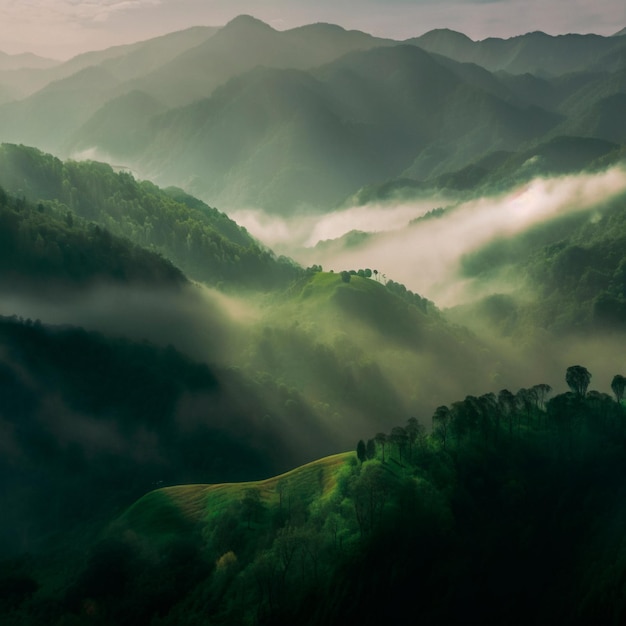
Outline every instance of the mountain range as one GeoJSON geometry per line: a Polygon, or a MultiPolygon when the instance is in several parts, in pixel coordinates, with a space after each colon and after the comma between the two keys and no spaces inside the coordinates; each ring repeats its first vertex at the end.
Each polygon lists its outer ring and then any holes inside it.
{"type": "Polygon", "coordinates": [[[128,167],[161,184],[180,186],[209,202],[228,210],[254,207],[281,214],[328,211],[365,186],[403,178],[433,186],[442,185],[441,175],[452,173],[494,153],[527,150],[556,136],[594,137],[619,143],[624,140],[622,101],[626,92],[625,38],[531,33],[505,40],[492,39],[476,42],[459,33],[440,29],[400,43],[327,24],[316,24],[280,32],[249,16],[240,16],[221,29],[195,28],[140,43],[82,55],[53,68],[0,74],[0,88],[5,94],[15,90],[14,98],[0,107],[0,140],[37,146],[62,157],[87,155],[128,167]]]}

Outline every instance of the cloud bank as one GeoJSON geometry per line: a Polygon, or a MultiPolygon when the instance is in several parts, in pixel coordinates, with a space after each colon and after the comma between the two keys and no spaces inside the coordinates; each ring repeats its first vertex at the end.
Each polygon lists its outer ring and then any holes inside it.
{"type": "MultiPolygon", "coordinates": [[[[287,242],[290,238],[304,247],[283,250],[305,265],[319,263],[326,269],[338,271],[345,269],[374,268],[442,306],[450,306],[471,299],[471,283],[460,276],[460,264],[463,257],[482,248],[497,239],[505,239],[521,233],[538,224],[575,212],[588,211],[626,190],[626,169],[616,167],[601,173],[551,178],[538,178],[505,194],[485,197],[465,202],[447,210],[443,217],[424,220],[409,225],[409,221],[424,214],[432,208],[445,205],[444,198],[392,205],[373,205],[352,208],[317,218],[316,223],[281,221],[275,229],[269,218],[260,214],[249,213],[276,239],[287,242]],[[319,240],[338,238],[353,229],[377,233],[359,245],[312,248],[319,240]]],[[[251,232],[262,239],[264,231],[255,229],[255,222],[249,218],[246,224],[251,232]]]]}

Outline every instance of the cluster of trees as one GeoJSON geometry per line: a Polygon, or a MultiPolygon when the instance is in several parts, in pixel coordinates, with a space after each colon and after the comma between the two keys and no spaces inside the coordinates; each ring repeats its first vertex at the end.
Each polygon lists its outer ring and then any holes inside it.
{"type": "Polygon", "coordinates": [[[364,278],[373,278],[379,282],[381,281],[390,292],[400,297],[409,303],[415,305],[424,313],[436,310],[435,306],[431,301],[408,289],[403,284],[395,282],[390,279],[388,280],[385,274],[380,274],[377,269],[372,270],[367,268],[356,270],[342,270],[340,273],[341,280],[346,283],[350,282],[352,276],[358,276],[364,278]]]}

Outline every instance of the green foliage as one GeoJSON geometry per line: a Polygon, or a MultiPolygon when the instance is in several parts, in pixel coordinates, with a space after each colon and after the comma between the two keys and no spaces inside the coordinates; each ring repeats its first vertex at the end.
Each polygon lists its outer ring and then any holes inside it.
{"type": "Polygon", "coordinates": [[[75,217],[73,213],[56,203],[39,204],[35,206],[23,199],[12,198],[3,191],[0,195],[0,287],[17,291],[35,286],[52,290],[65,286],[77,288],[98,282],[110,282],[140,284],[165,287],[182,285],[186,280],[182,273],[169,262],[158,255],[110,233],[105,229],[75,217]]]}
{"type": "Polygon", "coordinates": [[[221,213],[175,188],[164,191],[146,181],[138,182],[127,172],[116,172],[107,164],[92,162],[61,161],[32,148],[3,144],[0,150],[0,183],[10,192],[35,201],[46,200],[52,202],[60,212],[77,215],[116,235],[126,237],[136,244],[163,254],[191,277],[215,285],[238,285],[261,290],[285,285],[302,274],[302,270],[285,258],[277,258],[270,252],[262,248],[243,230],[221,213]]]}
{"type": "MultiPolygon", "coordinates": [[[[283,406],[272,407],[273,421],[259,419],[270,409],[266,388],[233,370],[224,370],[193,361],[173,348],[108,337],[73,327],[56,328],[14,318],[0,318],[0,425],[7,454],[0,459],[0,485],[5,513],[0,522],[0,558],[8,553],[38,550],[52,532],[71,538],[82,528],[90,528],[159,484],[237,480],[284,470],[291,461],[291,442],[285,438],[288,410],[283,406]]],[[[161,516],[164,532],[179,532],[185,525],[179,515],[161,516]]],[[[302,408],[302,420],[310,422],[306,408],[302,408]]],[[[311,426],[311,441],[320,435],[311,426]]]]}
{"type": "Polygon", "coordinates": [[[505,277],[519,286],[510,295],[494,294],[463,310],[464,323],[483,320],[491,330],[498,329],[502,334],[528,338],[541,328],[557,333],[587,332],[620,330],[626,328],[626,196],[622,193],[603,205],[594,207],[593,213],[576,213],[541,224],[521,235],[496,241],[463,259],[464,274],[488,285],[491,279],[505,277]]]}
{"type": "Polygon", "coordinates": [[[597,623],[598,614],[607,622],[622,622],[624,606],[615,600],[612,578],[597,575],[602,571],[618,572],[624,557],[619,538],[626,494],[619,469],[624,467],[625,409],[600,392],[560,394],[545,402],[551,386],[542,383],[514,394],[506,390],[460,401],[435,410],[433,434],[426,436],[415,418],[358,446],[366,455],[358,461],[353,453],[319,460],[281,476],[254,483],[179,486],[148,493],[115,522],[104,543],[94,543],[85,562],[65,576],[66,598],[53,609],[37,591],[38,567],[23,568],[23,594],[4,613],[26,619],[45,609],[66,620],[83,618],[87,609],[114,623],[216,623],[406,623],[407,618],[422,623],[465,623],[558,622],[597,623]],[[368,602],[372,597],[384,598],[386,602],[368,602]],[[376,457],[366,458],[373,446],[376,457]]]}
{"type": "Polygon", "coordinates": [[[356,449],[357,457],[362,464],[367,458],[367,454],[366,445],[364,441],[363,440],[359,440],[358,444],[356,449]]]}
{"type": "Polygon", "coordinates": [[[568,367],[565,379],[568,385],[573,392],[580,397],[585,397],[591,378],[591,374],[587,369],[579,365],[578,365],[568,367]]]}

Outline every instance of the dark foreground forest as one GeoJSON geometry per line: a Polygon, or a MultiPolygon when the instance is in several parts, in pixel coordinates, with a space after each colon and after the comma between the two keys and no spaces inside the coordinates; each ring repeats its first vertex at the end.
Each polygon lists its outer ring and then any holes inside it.
{"type": "Polygon", "coordinates": [[[25,556],[3,561],[0,581],[2,624],[394,624],[619,624],[625,620],[623,526],[626,519],[626,412],[622,403],[626,379],[618,374],[611,381],[614,397],[588,389],[592,375],[582,366],[571,366],[565,375],[570,392],[553,396],[549,385],[469,397],[434,411],[432,432],[428,435],[417,419],[359,441],[355,452],[322,459],[278,477],[259,482],[171,487],[151,492],[82,545],[84,554],[69,546],[40,558],[25,556]]]}

